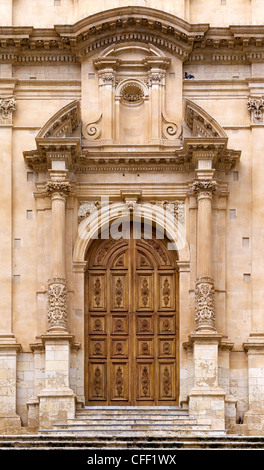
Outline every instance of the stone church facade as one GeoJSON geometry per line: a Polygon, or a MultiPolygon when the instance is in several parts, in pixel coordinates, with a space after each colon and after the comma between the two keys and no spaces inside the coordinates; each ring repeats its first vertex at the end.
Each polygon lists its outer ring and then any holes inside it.
{"type": "Polygon", "coordinates": [[[264,315],[263,304],[264,260],[263,164],[264,60],[264,12],[260,0],[101,1],[67,0],[3,0],[0,6],[0,126],[1,194],[0,260],[1,312],[0,335],[0,433],[37,432],[74,419],[78,411],[93,407],[131,407],[185,409],[192,420],[216,433],[264,435],[264,315]]]}

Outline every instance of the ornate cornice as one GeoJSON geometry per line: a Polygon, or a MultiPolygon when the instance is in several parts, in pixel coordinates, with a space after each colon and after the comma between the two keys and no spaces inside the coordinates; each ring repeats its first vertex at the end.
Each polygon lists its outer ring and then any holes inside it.
{"type": "Polygon", "coordinates": [[[248,63],[263,60],[264,27],[260,25],[232,26],[221,28],[211,27],[207,24],[191,24],[171,14],[150,8],[128,6],[104,11],[90,16],[72,25],[60,25],[50,28],[18,27],[0,27],[0,62],[22,63],[41,62],[80,62],[89,55],[110,45],[128,41],[154,44],[158,47],[176,54],[181,60],[191,62],[210,62],[219,61],[227,63],[248,63]]]}
{"type": "MultiPolygon", "coordinates": [[[[24,158],[27,164],[37,172],[45,172],[50,168],[52,160],[65,160],[68,169],[76,172],[119,171],[183,171],[188,172],[194,170],[196,166],[197,154],[201,152],[205,158],[207,154],[213,157],[213,164],[215,169],[219,171],[228,171],[236,165],[240,157],[240,152],[227,148],[228,139],[225,133],[217,122],[193,103],[187,100],[187,110],[185,114],[190,116],[188,109],[194,110],[195,117],[186,122],[194,128],[194,119],[202,123],[203,127],[207,129],[208,136],[199,135],[176,140],[173,146],[162,141],[158,144],[151,144],[134,146],[132,153],[126,145],[106,145],[99,141],[90,143],[79,138],[81,123],[79,101],[70,103],[55,114],[43,127],[36,138],[37,150],[24,151],[24,158]]],[[[166,122],[166,126],[170,127],[170,123],[166,122]]]]}
{"type": "Polygon", "coordinates": [[[198,136],[206,138],[222,138],[226,139],[227,135],[219,123],[202,108],[192,101],[186,99],[185,114],[185,121],[192,133],[194,137],[198,136]]]}

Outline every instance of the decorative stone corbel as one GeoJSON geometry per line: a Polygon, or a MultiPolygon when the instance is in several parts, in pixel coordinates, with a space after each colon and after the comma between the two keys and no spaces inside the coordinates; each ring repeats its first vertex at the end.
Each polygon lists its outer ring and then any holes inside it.
{"type": "Polygon", "coordinates": [[[252,124],[261,124],[263,123],[264,103],[264,96],[260,97],[262,98],[249,97],[247,106],[249,111],[251,112],[251,120],[252,124]]]}
{"type": "Polygon", "coordinates": [[[6,97],[0,98],[0,125],[12,125],[13,123],[13,114],[16,109],[16,104],[14,96],[9,96],[11,97],[6,97]]]}

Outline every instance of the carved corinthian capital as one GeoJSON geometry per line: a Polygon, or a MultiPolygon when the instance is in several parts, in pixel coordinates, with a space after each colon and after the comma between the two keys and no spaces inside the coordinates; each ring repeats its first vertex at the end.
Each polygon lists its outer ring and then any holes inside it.
{"type": "Polygon", "coordinates": [[[192,183],[192,191],[197,194],[201,193],[202,192],[215,193],[218,189],[218,185],[216,181],[214,180],[197,180],[192,183]]]}
{"type": "Polygon", "coordinates": [[[48,280],[47,303],[48,301],[48,331],[53,330],[67,330],[67,323],[68,319],[67,312],[67,295],[66,280],[63,278],[52,278],[48,280]]]}
{"type": "Polygon", "coordinates": [[[71,186],[69,181],[48,181],[46,185],[46,189],[49,194],[59,194],[65,197],[66,196],[68,195],[71,189],[71,186]]]}
{"type": "Polygon", "coordinates": [[[13,97],[8,97],[4,98],[0,98],[0,125],[12,125],[13,121],[13,112],[15,111],[16,107],[15,98],[13,97]]]}
{"type": "Polygon", "coordinates": [[[260,97],[262,98],[257,98],[249,97],[248,104],[247,106],[249,111],[251,112],[251,122],[254,124],[259,124],[263,123],[264,103],[264,96],[260,97]]]}
{"type": "Polygon", "coordinates": [[[215,330],[215,295],[214,282],[211,277],[204,277],[196,279],[195,292],[195,315],[196,329],[197,331],[204,330],[215,330]]]}

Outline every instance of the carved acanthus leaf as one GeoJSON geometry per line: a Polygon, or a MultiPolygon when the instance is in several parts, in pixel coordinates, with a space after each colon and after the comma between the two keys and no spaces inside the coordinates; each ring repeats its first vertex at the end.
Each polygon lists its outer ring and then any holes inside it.
{"type": "Polygon", "coordinates": [[[0,98],[0,125],[12,125],[13,119],[13,113],[16,109],[16,105],[15,98],[13,97],[7,97],[3,98],[0,98]]]}
{"type": "Polygon", "coordinates": [[[197,330],[206,329],[215,329],[215,295],[214,282],[212,278],[208,277],[203,277],[196,280],[195,291],[195,316],[196,328],[197,330]]]}
{"type": "Polygon", "coordinates": [[[216,181],[214,180],[197,180],[192,183],[192,190],[194,193],[205,192],[209,192],[213,193],[217,191],[218,189],[218,185],[216,181]]]}
{"type": "Polygon", "coordinates": [[[47,193],[51,194],[56,193],[63,194],[64,196],[68,194],[71,190],[71,186],[69,181],[48,181],[46,185],[46,189],[47,193]]]}
{"type": "Polygon", "coordinates": [[[67,329],[67,323],[68,319],[67,312],[67,295],[66,280],[63,278],[51,278],[48,282],[47,300],[48,304],[48,321],[49,329],[56,327],[67,329]]]}
{"type": "Polygon", "coordinates": [[[253,124],[258,124],[263,123],[264,103],[264,96],[260,97],[262,98],[257,98],[249,97],[248,103],[247,106],[249,111],[251,111],[251,120],[253,124]]]}

